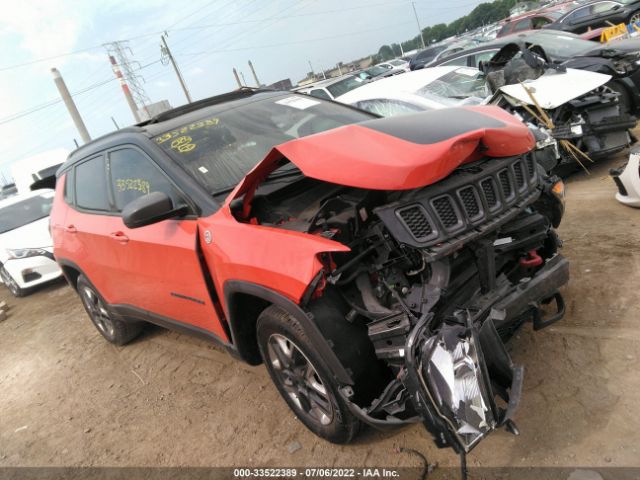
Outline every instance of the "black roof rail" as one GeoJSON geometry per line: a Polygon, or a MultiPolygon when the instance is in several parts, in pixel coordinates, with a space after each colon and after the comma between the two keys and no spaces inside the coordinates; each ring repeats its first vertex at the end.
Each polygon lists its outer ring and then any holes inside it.
{"type": "Polygon", "coordinates": [[[236,90],[216,96],[206,98],[165,111],[145,121],[136,124],[136,126],[141,127],[152,124],[163,122],[200,109],[205,107],[219,104],[230,101],[247,97],[259,92],[275,91],[271,89],[247,87],[243,87],[236,90]]]}

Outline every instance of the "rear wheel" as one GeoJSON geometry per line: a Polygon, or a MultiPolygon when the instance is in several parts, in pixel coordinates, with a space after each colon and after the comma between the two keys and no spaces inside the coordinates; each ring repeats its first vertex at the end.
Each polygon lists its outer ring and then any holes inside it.
{"type": "Polygon", "coordinates": [[[0,276],[2,280],[12,294],[16,297],[23,297],[27,292],[27,290],[20,287],[18,284],[8,271],[7,271],[3,265],[0,269],[0,276]]]}
{"type": "Polygon", "coordinates": [[[629,21],[626,23],[631,24],[635,24],[639,22],[640,22],[640,11],[636,11],[629,17],[629,21]]]}
{"type": "Polygon", "coordinates": [[[258,319],[257,328],[258,345],[266,367],[277,389],[298,418],[315,434],[333,443],[347,443],[353,439],[359,430],[360,424],[359,420],[351,414],[338,391],[339,387],[327,365],[308,338],[299,323],[291,316],[279,307],[271,306],[264,310],[258,319]]]}
{"type": "Polygon", "coordinates": [[[110,342],[119,345],[123,345],[134,339],[138,335],[142,329],[142,325],[138,322],[130,322],[121,320],[117,318],[108,310],[106,302],[91,283],[83,275],[79,275],[77,282],[77,290],[84,307],[88,314],[92,322],[101,335],[110,342]]]}

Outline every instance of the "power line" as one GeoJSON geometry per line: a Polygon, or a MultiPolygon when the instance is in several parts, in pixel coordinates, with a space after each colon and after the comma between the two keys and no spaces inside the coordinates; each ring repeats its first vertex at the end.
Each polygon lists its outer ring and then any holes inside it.
{"type": "MultiPolygon", "coordinates": [[[[15,113],[2,118],[0,118],[0,125],[5,124],[44,109],[62,102],[62,99],[54,99],[29,108],[20,112],[15,113]]],[[[91,85],[83,89],[77,91],[71,94],[71,98],[83,94],[107,84],[116,80],[116,78],[112,78],[110,79],[104,80],[91,85]]],[[[160,60],[155,61],[142,66],[134,71],[138,71],[160,62],[160,60]]]]}
{"type": "MultiPolygon", "coordinates": [[[[202,29],[236,25],[247,23],[260,23],[267,19],[245,20],[241,20],[233,22],[205,25],[201,26],[172,28],[177,24],[186,19],[202,11],[215,2],[210,2],[206,6],[199,9],[184,17],[165,29],[146,33],[120,40],[122,42],[135,40],[159,35],[164,32],[169,31],[175,31],[195,29],[202,29]]],[[[46,61],[52,60],[84,53],[102,48],[102,44],[72,51],[35,59],[28,61],[0,67],[0,72],[32,65],[46,61]]],[[[320,15],[330,13],[336,13],[365,8],[373,8],[383,6],[395,6],[406,5],[406,3],[378,3],[380,4],[364,5],[332,10],[328,10],[317,12],[311,12],[295,15],[285,15],[277,18],[280,19],[295,18],[299,17],[320,15]]],[[[459,8],[468,5],[460,5],[458,6],[450,6],[446,9],[459,8]]]]}

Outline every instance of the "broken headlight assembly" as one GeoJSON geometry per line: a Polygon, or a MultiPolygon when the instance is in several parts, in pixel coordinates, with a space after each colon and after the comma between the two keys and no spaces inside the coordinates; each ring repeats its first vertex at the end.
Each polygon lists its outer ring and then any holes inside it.
{"type": "Polygon", "coordinates": [[[489,397],[487,379],[478,358],[478,345],[471,330],[458,326],[443,329],[435,336],[428,339],[425,345],[421,369],[421,376],[431,396],[431,400],[439,413],[451,427],[465,451],[469,450],[484,436],[496,427],[496,418],[491,407],[492,402],[489,397]]]}
{"type": "Polygon", "coordinates": [[[523,368],[514,366],[491,319],[486,319],[478,328],[480,313],[474,317],[466,312],[460,312],[459,318],[466,315],[468,320],[453,324],[443,324],[436,333],[429,335],[426,327],[418,325],[410,335],[406,347],[407,382],[409,389],[417,392],[413,396],[416,408],[439,448],[451,447],[462,456],[472,450],[484,437],[497,428],[504,427],[512,433],[517,434],[517,429],[511,420],[520,398],[523,376],[523,368]]]}

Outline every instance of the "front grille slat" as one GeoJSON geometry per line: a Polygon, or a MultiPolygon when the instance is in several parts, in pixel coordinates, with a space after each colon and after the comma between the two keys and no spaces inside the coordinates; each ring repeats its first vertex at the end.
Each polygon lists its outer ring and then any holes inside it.
{"type": "Polygon", "coordinates": [[[398,214],[416,240],[420,241],[429,238],[433,233],[433,229],[422,206],[418,205],[414,205],[398,211],[398,214]]]}
{"type": "Polygon", "coordinates": [[[452,199],[448,196],[443,196],[433,200],[433,205],[438,217],[446,229],[450,229],[454,228],[460,224],[460,220],[453,205],[452,199]]]}
{"type": "Polygon", "coordinates": [[[518,162],[514,164],[513,168],[516,181],[516,185],[518,190],[520,190],[526,186],[526,182],[524,174],[523,167],[521,162],[518,162]]]}
{"type": "Polygon", "coordinates": [[[459,195],[463,205],[465,212],[469,218],[473,220],[479,217],[482,212],[477,196],[474,186],[469,186],[463,188],[459,190],[459,195]]]}
{"type": "Polygon", "coordinates": [[[504,198],[507,200],[511,199],[514,193],[514,191],[508,171],[506,169],[499,172],[498,176],[504,198]]]}
{"type": "Polygon", "coordinates": [[[498,195],[495,189],[494,183],[491,178],[487,178],[481,182],[481,186],[489,209],[494,209],[498,204],[498,195]]]}

